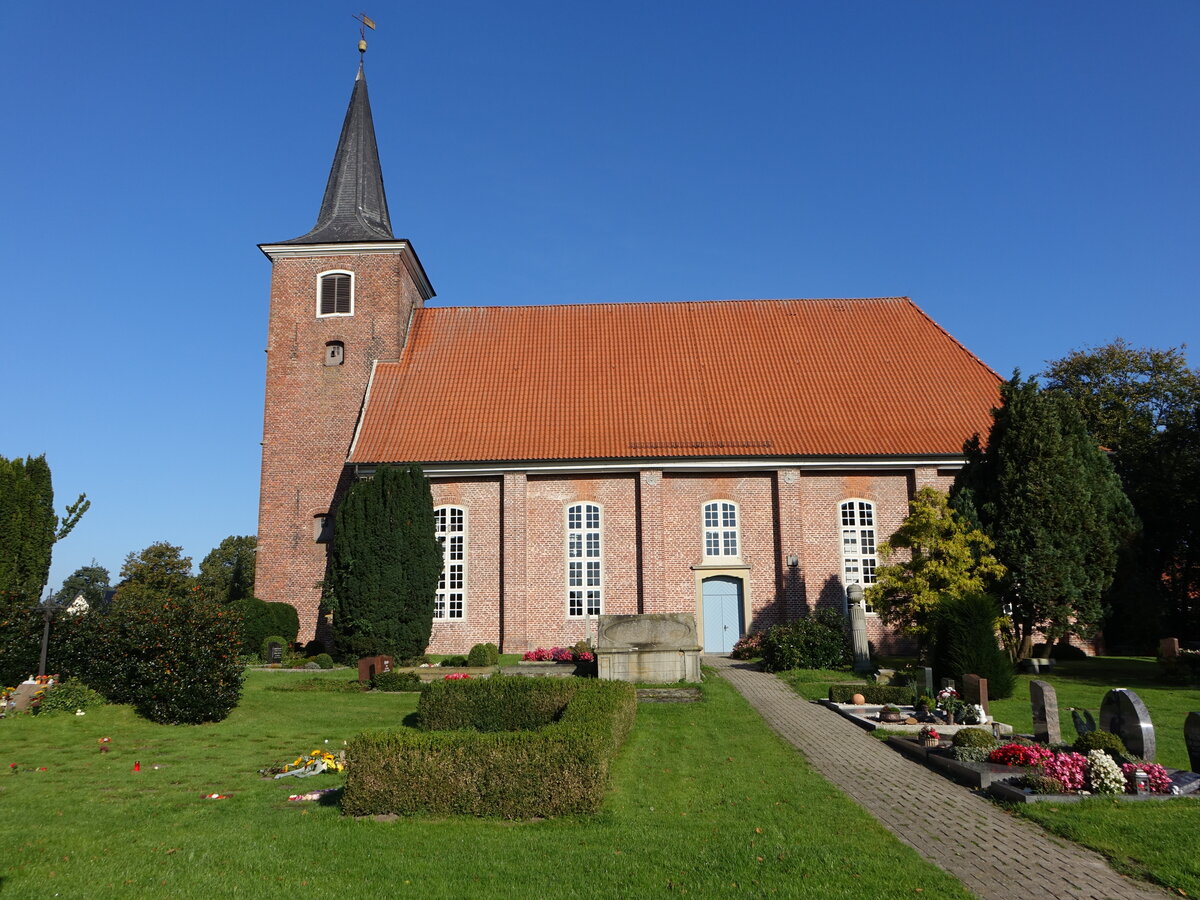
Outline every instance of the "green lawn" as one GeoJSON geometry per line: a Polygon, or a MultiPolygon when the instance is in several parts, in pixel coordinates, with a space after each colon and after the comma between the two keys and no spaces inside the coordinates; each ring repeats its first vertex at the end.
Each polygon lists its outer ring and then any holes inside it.
{"type": "MultiPolygon", "coordinates": [[[[638,723],[614,767],[612,794],[598,816],[512,823],[470,819],[376,821],[345,819],[334,806],[287,803],[288,793],[340,784],[338,776],[270,781],[257,777],[257,769],[317,747],[339,748],[342,741],[365,727],[399,726],[415,710],[416,695],[273,691],[313,673],[252,672],[241,706],[224,723],[195,727],[158,726],[139,719],[126,707],[105,707],[83,716],[21,717],[0,722],[6,752],[0,767],[0,833],[5,851],[0,871],[0,892],[13,897],[197,896],[328,897],[382,894],[427,898],[484,895],[520,898],[665,895],[900,898],[918,893],[941,898],[967,897],[958,882],[925,862],[814,772],[720,679],[706,682],[702,704],[641,704],[638,723]],[[97,739],[111,736],[111,753],[100,754],[97,739]],[[232,795],[228,800],[200,799],[213,791],[232,795]]],[[[345,671],[314,676],[345,680],[345,671]]]]}

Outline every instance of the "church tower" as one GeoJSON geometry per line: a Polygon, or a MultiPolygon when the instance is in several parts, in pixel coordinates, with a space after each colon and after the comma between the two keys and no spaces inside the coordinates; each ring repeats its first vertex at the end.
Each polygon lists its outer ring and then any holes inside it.
{"type": "Polygon", "coordinates": [[[300,617],[300,640],[311,640],[316,633],[322,581],[324,577],[332,506],[348,478],[345,463],[375,361],[399,358],[413,312],[435,294],[409,241],[393,237],[364,73],[360,64],[315,227],[299,238],[259,246],[272,263],[256,580],[256,595],[265,601],[293,603],[300,617]]]}

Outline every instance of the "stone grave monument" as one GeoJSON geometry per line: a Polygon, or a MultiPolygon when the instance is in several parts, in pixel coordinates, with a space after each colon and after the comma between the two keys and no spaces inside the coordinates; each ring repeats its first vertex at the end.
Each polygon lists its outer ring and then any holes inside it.
{"type": "Polygon", "coordinates": [[[983,708],[984,714],[987,718],[991,717],[988,693],[987,679],[974,674],[963,674],[963,694],[962,699],[969,704],[977,704],[983,708]]]}
{"type": "Polygon", "coordinates": [[[853,670],[859,674],[868,674],[874,671],[870,656],[869,642],[867,636],[863,586],[855,583],[848,586],[847,594],[853,653],[853,670]]]}
{"type": "Polygon", "coordinates": [[[1156,753],[1154,729],[1146,706],[1136,693],[1124,688],[1110,690],[1103,698],[1100,711],[1100,729],[1119,736],[1129,752],[1150,762],[1154,761],[1156,753]]]}
{"type": "Polygon", "coordinates": [[[1180,646],[1180,642],[1178,638],[1171,637],[1160,639],[1158,656],[1162,658],[1175,658],[1179,656],[1180,646]]]}
{"type": "Polygon", "coordinates": [[[266,662],[269,664],[278,664],[282,662],[282,655],[283,649],[280,643],[272,641],[267,645],[267,658],[266,662]]]}
{"type": "Polygon", "coordinates": [[[1040,742],[1058,744],[1062,742],[1062,736],[1055,688],[1047,682],[1033,679],[1030,683],[1030,695],[1033,723],[1033,738],[1040,742]]]}
{"type": "Polygon", "coordinates": [[[1200,712],[1192,711],[1186,716],[1184,731],[1186,744],[1189,755],[1191,770],[1200,774],[1200,712]]]}
{"type": "Polygon", "coordinates": [[[375,675],[391,671],[394,662],[393,657],[384,655],[365,657],[359,659],[358,664],[359,682],[369,682],[375,675]]]}
{"type": "Polygon", "coordinates": [[[698,640],[695,617],[689,613],[631,615],[600,615],[598,622],[596,653],[598,678],[642,683],[701,682],[700,663],[701,647],[698,640]]]}

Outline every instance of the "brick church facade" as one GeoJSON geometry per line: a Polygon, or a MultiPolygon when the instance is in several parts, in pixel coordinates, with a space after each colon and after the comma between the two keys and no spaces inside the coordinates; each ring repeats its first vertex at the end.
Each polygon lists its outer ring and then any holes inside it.
{"type": "MultiPolygon", "coordinates": [[[[988,427],[1000,379],[906,298],[618,303],[518,307],[440,307],[412,244],[392,233],[365,81],[360,67],[315,228],[300,238],[261,246],[272,267],[256,586],[263,600],[291,602],[299,610],[302,640],[325,632],[320,594],[335,502],[349,484],[383,464],[419,462],[429,477],[447,562],[436,600],[431,652],[465,652],[473,643],[493,641],[509,652],[573,642],[595,633],[598,613],[693,612],[707,652],[726,651],[740,634],[805,615],[819,606],[845,609],[847,583],[872,580],[879,544],[903,521],[911,494],[925,485],[946,489],[962,462],[962,441],[988,427]]],[[[881,650],[898,646],[898,637],[869,615],[869,635],[881,650]]]]}

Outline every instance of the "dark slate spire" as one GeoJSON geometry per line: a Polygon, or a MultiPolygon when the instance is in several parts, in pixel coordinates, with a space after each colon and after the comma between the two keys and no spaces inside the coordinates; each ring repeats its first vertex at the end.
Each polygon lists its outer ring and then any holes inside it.
{"type": "Polygon", "coordinates": [[[389,217],[365,77],[361,62],[337,147],[316,225],[307,234],[283,243],[308,244],[395,240],[389,217]]]}

